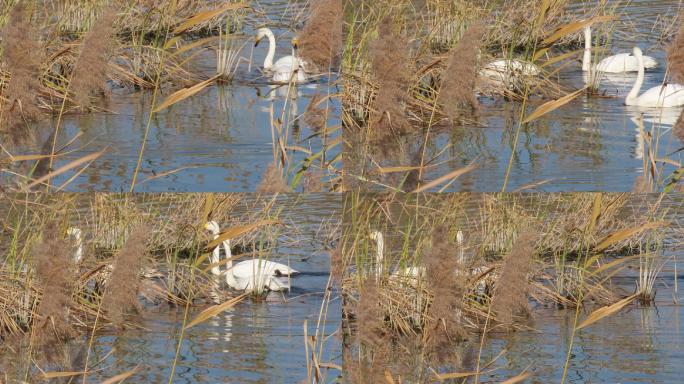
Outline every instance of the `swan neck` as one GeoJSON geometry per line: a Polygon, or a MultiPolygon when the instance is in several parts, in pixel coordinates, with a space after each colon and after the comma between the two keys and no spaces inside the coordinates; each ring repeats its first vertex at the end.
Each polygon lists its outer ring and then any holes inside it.
{"type": "Polygon", "coordinates": [[[231,241],[227,240],[223,242],[223,244],[227,260],[226,265],[227,269],[228,268],[232,267],[233,264],[232,259],[232,254],[230,242],[231,241]]]}
{"type": "Polygon", "coordinates": [[[378,233],[378,235],[376,239],[376,272],[379,277],[382,273],[383,268],[384,250],[384,239],[382,235],[383,234],[378,233]]]}
{"type": "MultiPolygon", "coordinates": [[[[211,263],[214,264],[218,263],[220,260],[220,246],[217,245],[212,252],[212,255],[210,259],[211,263]]],[[[217,265],[211,267],[211,273],[216,276],[220,276],[220,267],[217,265]]],[[[214,234],[213,237],[214,240],[218,238],[218,234],[214,234]]]]}
{"type": "Polygon", "coordinates": [[[264,69],[269,69],[273,67],[273,61],[275,56],[276,46],[276,41],[273,33],[270,29],[266,31],[266,35],[269,41],[269,45],[268,52],[265,59],[264,64],[264,69]]]}
{"type": "Polygon", "coordinates": [[[226,284],[231,287],[236,288],[237,284],[232,267],[233,266],[231,246],[230,247],[230,242],[231,241],[227,240],[223,242],[223,244],[227,260],[226,265],[226,284]]]}
{"type": "Polygon", "coordinates": [[[591,31],[590,27],[586,27],[584,30],[584,36],[585,44],[582,63],[582,71],[590,71],[591,63],[591,48],[592,44],[591,31]]]}
{"type": "Polygon", "coordinates": [[[83,256],[83,246],[82,241],[80,237],[78,237],[77,240],[77,245],[74,256],[75,262],[77,263],[81,261],[83,256]]]}
{"type": "Polygon", "coordinates": [[[638,66],[638,73],[637,78],[632,89],[625,99],[625,105],[632,105],[636,100],[639,94],[644,78],[644,69],[643,56],[640,54],[635,54],[638,66]]]}

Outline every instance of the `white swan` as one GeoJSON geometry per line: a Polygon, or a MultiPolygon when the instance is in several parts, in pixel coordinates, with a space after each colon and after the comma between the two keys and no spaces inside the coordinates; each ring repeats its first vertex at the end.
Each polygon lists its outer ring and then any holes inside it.
{"type": "MultiPolygon", "coordinates": [[[[381,232],[376,230],[370,234],[370,239],[376,243],[376,252],[375,256],[376,268],[377,277],[381,275],[383,270],[384,254],[384,237],[381,232]]],[[[401,268],[393,272],[390,276],[391,279],[398,278],[411,278],[416,279],[425,277],[426,273],[426,270],[424,266],[412,266],[401,268]]],[[[463,242],[463,234],[459,229],[456,236],[457,243],[459,246],[459,257],[458,261],[461,265],[465,262],[464,251],[462,246],[463,242]]]]}
{"type": "Polygon", "coordinates": [[[480,70],[479,75],[500,84],[509,84],[521,77],[530,77],[539,75],[540,71],[539,67],[532,63],[516,59],[501,59],[489,63],[480,70]]]}
{"type": "MultiPolygon", "coordinates": [[[[243,261],[235,264],[231,261],[232,256],[229,239],[222,242],[227,260],[225,275],[227,285],[233,289],[247,292],[261,294],[264,290],[277,291],[289,290],[289,286],[288,281],[282,278],[296,274],[299,272],[286,265],[280,263],[259,259],[254,259],[243,261]]],[[[206,223],[205,228],[211,232],[214,239],[218,238],[220,231],[219,225],[214,221],[210,221],[206,223]]],[[[209,259],[213,265],[220,261],[220,244],[213,251],[209,259]]],[[[211,268],[212,275],[221,276],[220,266],[216,265],[211,268]]]]}
{"type": "Polygon", "coordinates": [[[81,229],[75,227],[71,227],[67,229],[67,235],[74,240],[76,244],[76,248],[74,252],[73,259],[75,263],[81,262],[83,255],[83,248],[82,233],[81,229]]]}
{"type": "Polygon", "coordinates": [[[644,78],[643,56],[640,48],[634,47],[633,51],[634,55],[637,59],[639,65],[637,78],[632,89],[625,99],[625,105],[631,106],[663,108],[676,107],[684,105],[684,86],[677,84],[672,84],[660,85],[649,89],[639,96],[639,94],[644,78]]]}
{"type": "Polygon", "coordinates": [[[282,57],[273,63],[276,49],[276,41],[273,32],[268,28],[261,28],[257,30],[255,48],[264,37],[268,38],[269,42],[269,49],[263,64],[264,69],[272,73],[272,80],[277,83],[289,83],[292,79],[297,83],[306,82],[308,77],[306,72],[307,64],[296,56],[297,40],[293,39],[292,55],[282,57]]]}
{"type": "MultiPolygon", "coordinates": [[[[584,35],[585,45],[582,63],[582,70],[588,72],[594,69],[598,72],[607,73],[614,73],[637,72],[639,69],[639,65],[636,57],[629,53],[623,53],[610,56],[603,58],[593,69],[591,63],[591,50],[592,46],[591,27],[587,25],[584,29],[584,35]]],[[[657,67],[658,63],[655,59],[649,56],[643,56],[644,68],[649,69],[657,67]]]]}

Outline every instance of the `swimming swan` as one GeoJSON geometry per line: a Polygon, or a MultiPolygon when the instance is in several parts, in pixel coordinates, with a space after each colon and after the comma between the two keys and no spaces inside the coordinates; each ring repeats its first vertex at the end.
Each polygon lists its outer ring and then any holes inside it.
{"type": "MultiPolygon", "coordinates": [[[[637,72],[639,69],[639,65],[636,57],[630,53],[621,53],[604,58],[596,65],[595,69],[597,72],[610,73],[614,73],[637,72]]],[[[582,70],[588,72],[592,70],[591,61],[591,52],[592,44],[591,29],[589,25],[584,28],[584,35],[585,45],[582,63],[582,70]]],[[[658,63],[655,59],[649,56],[644,56],[643,59],[645,69],[651,69],[657,67],[658,63]]]]}
{"type": "Polygon", "coordinates": [[[638,62],[638,76],[632,89],[625,99],[625,105],[631,106],[650,107],[664,108],[671,107],[676,107],[684,105],[684,86],[677,84],[672,84],[660,85],[649,89],[639,96],[639,94],[644,78],[644,69],[642,52],[640,48],[634,46],[633,53],[638,62]]]}
{"type": "Polygon", "coordinates": [[[296,56],[297,40],[293,39],[292,55],[282,57],[273,63],[276,49],[276,41],[273,32],[268,28],[261,28],[257,30],[255,48],[264,37],[268,38],[269,42],[269,49],[263,64],[264,69],[272,73],[272,80],[277,83],[289,83],[294,73],[294,82],[299,83],[306,82],[308,77],[306,72],[307,64],[296,56]]]}
{"type": "MultiPolygon", "coordinates": [[[[229,239],[222,242],[228,260],[225,273],[227,285],[231,288],[249,293],[255,292],[261,294],[264,290],[277,291],[289,290],[289,282],[281,278],[299,273],[285,264],[259,259],[254,259],[243,261],[235,264],[231,261],[232,256],[229,239]]],[[[211,232],[214,239],[218,238],[220,231],[219,225],[214,221],[210,221],[206,223],[205,228],[211,232]]],[[[212,251],[212,255],[209,258],[212,264],[218,263],[220,259],[220,244],[212,251]]],[[[219,266],[216,265],[211,268],[212,275],[218,276],[222,273],[219,266]]]]}
{"type": "Polygon", "coordinates": [[[479,75],[501,84],[511,84],[520,77],[530,77],[539,75],[540,71],[539,67],[532,63],[516,59],[501,59],[489,63],[480,70],[479,75]]]}

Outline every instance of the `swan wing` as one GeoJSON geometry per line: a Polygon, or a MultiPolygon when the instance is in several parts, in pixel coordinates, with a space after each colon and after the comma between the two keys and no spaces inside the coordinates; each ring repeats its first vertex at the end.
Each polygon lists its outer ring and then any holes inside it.
{"type": "MultiPolygon", "coordinates": [[[[610,56],[603,59],[599,62],[596,68],[599,72],[613,73],[636,72],[638,71],[639,67],[637,58],[632,53],[622,53],[610,56]]],[[[643,56],[644,67],[648,69],[657,67],[657,61],[653,58],[649,56],[643,56]]]]}
{"type": "Polygon", "coordinates": [[[637,98],[637,103],[636,105],[644,107],[675,107],[684,105],[684,86],[679,84],[666,84],[668,85],[654,87],[647,90],[637,98]]]}
{"type": "Polygon", "coordinates": [[[284,264],[266,260],[252,259],[236,263],[231,269],[231,270],[236,278],[250,278],[257,275],[266,276],[288,276],[299,272],[284,264]]]}

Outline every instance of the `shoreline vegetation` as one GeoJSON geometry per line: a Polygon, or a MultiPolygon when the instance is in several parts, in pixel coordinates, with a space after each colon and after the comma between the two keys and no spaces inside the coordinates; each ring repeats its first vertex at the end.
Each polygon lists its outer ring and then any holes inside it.
{"type": "MultiPolygon", "coordinates": [[[[213,239],[204,224],[211,219],[222,223],[221,240],[232,240],[233,259],[274,260],[274,250],[281,246],[300,247],[302,227],[286,213],[290,206],[307,203],[296,195],[194,194],[158,194],[150,195],[128,194],[19,194],[4,196],[0,208],[6,220],[0,230],[0,354],[25,354],[21,369],[25,371],[25,381],[62,377],[77,379],[87,375],[93,361],[86,358],[83,366],[69,367],[69,350],[74,343],[88,345],[103,334],[132,331],[145,331],[141,324],[145,312],[152,310],[185,312],[184,330],[194,327],[245,301],[263,302],[269,292],[242,293],[221,287],[222,277],[213,276],[210,270],[216,266],[210,262],[213,239]]],[[[325,250],[337,241],[335,216],[315,225],[317,246],[325,250]]],[[[327,344],[321,329],[313,336],[322,339],[312,341],[310,346],[315,353],[322,354],[327,344]]],[[[325,309],[332,297],[330,292],[321,292],[322,300],[319,327],[325,324],[325,309]]],[[[309,361],[310,370],[328,371],[319,365],[323,361],[309,361]]],[[[178,336],[178,346],[184,341],[182,334],[178,336]]],[[[277,258],[279,262],[289,263],[289,259],[277,258]]]]}
{"type": "Polygon", "coordinates": [[[681,204],[675,197],[667,203],[667,195],[610,194],[435,194],[425,195],[349,194],[345,200],[345,218],[341,250],[333,265],[333,273],[340,283],[344,315],[345,372],[350,382],[376,382],[384,377],[413,382],[443,381],[449,379],[478,380],[478,376],[487,374],[486,363],[471,355],[467,362],[448,360],[461,355],[464,348],[481,353],[486,338],[534,330],[532,320],[538,312],[554,308],[558,311],[574,313],[575,323],[568,341],[566,368],[572,352],[572,342],[576,332],[628,308],[653,306],[660,273],[666,264],[675,264],[683,233],[677,219],[681,204]],[[625,286],[615,282],[626,273],[635,276],[632,284],[625,286]]]}
{"type": "MultiPolygon", "coordinates": [[[[665,81],[681,79],[683,69],[679,59],[683,48],[680,18],[676,13],[654,21],[654,25],[641,26],[651,31],[640,31],[624,3],[608,2],[573,4],[566,0],[546,1],[488,1],[479,3],[464,1],[443,1],[420,3],[405,1],[395,2],[358,0],[347,12],[347,27],[342,67],[344,85],[342,121],[345,128],[347,163],[355,166],[346,175],[346,186],[392,192],[441,191],[465,173],[477,174],[482,159],[474,158],[468,165],[426,178],[426,174],[443,159],[428,157],[427,147],[433,145],[429,138],[457,127],[487,128],[479,115],[480,104],[490,99],[518,105],[520,110],[511,133],[513,149],[501,186],[494,186],[495,190],[506,191],[520,133],[540,118],[578,99],[605,98],[601,74],[592,69],[585,74],[584,87],[576,88],[563,81],[562,74],[569,72],[580,72],[576,62],[583,58],[585,27],[591,27],[596,41],[590,52],[591,61],[597,62],[611,54],[611,42],[618,35],[636,43],[643,37],[655,46],[650,49],[666,49],[668,60],[665,81]]],[[[678,188],[682,166],[675,158],[657,158],[662,134],[642,121],[639,136],[647,142],[644,160],[644,174],[633,187],[635,192],[673,191],[678,188]]],[[[674,135],[683,138],[684,121],[681,117],[673,129],[674,135]]]]}

